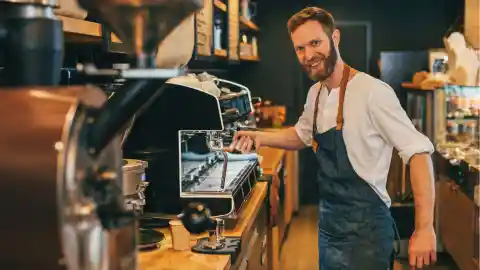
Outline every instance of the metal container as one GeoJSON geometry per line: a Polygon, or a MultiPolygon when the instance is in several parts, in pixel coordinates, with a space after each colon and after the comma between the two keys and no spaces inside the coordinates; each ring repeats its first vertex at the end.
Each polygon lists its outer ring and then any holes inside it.
{"type": "Polygon", "coordinates": [[[138,189],[141,182],[145,181],[145,170],[148,166],[148,163],[145,161],[133,159],[124,159],[122,168],[123,172],[123,195],[133,195],[138,193],[138,189]]]}

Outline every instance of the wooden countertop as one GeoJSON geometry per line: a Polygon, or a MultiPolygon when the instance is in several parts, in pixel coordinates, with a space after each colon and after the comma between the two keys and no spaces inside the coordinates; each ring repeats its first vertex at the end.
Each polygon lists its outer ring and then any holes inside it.
{"type": "MultiPolygon", "coordinates": [[[[274,175],[278,166],[282,160],[286,152],[286,150],[274,148],[266,147],[262,147],[256,152],[263,157],[260,164],[262,168],[265,175],[274,175]]],[[[260,130],[271,132],[275,132],[283,130],[281,129],[289,128],[289,126],[285,126],[280,128],[263,128],[260,130]]]]}
{"type": "Polygon", "coordinates": [[[266,147],[262,147],[258,150],[258,154],[263,157],[261,162],[260,164],[263,170],[263,174],[267,175],[271,175],[275,174],[278,166],[281,162],[286,152],[286,150],[279,149],[266,147]]]}
{"type": "MultiPolygon", "coordinates": [[[[185,251],[176,251],[172,249],[171,239],[170,234],[168,229],[159,230],[165,234],[165,239],[162,244],[162,248],[149,252],[141,252],[138,257],[139,261],[139,269],[144,270],[226,270],[231,267],[230,256],[226,255],[209,255],[193,253],[189,250],[185,251]]],[[[225,236],[243,237],[249,231],[260,208],[267,194],[267,183],[263,182],[258,182],[255,187],[248,201],[241,212],[241,216],[235,229],[225,232],[225,236]]],[[[197,238],[207,236],[205,235],[191,235],[191,244],[194,245],[197,238]]]]}

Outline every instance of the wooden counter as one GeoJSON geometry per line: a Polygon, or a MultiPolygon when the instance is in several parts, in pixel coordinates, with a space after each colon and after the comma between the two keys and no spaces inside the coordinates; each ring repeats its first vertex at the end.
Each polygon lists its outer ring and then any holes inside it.
{"type": "MultiPolygon", "coordinates": [[[[276,270],[280,269],[280,250],[288,232],[289,225],[292,219],[293,213],[297,212],[299,207],[298,198],[298,151],[287,151],[273,148],[263,147],[258,150],[258,154],[263,158],[261,164],[264,176],[268,178],[271,183],[269,196],[270,208],[270,222],[268,234],[268,252],[269,270],[276,270]],[[283,201],[280,197],[281,186],[283,186],[283,201]],[[280,175],[283,169],[283,177],[280,175]]],[[[275,132],[275,129],[270,129],[267,131],[275,132]]]]}
{"type": "Polygon", "coordinates": [[[437,201],[439,205],[439,231],[438,233],[442,240],[446,250],[452,257],[460,269],[465,270],[478,270],[479,261],[478,256],[479,245],[477,240],[479,227],[479,207],[466,195],[461,191],[459,186],[448,178],[440,174],[436,183],[437,201]]]}
{"type": "Polygon", "coordinates": [[[440,87],[445,84],[442,83],[441,85],[440,83],[437,85],[431,85],[427,87],[423,87],[419,85],[415,84],[411,82],[403,82],[401,85],[403,88],[420,91],[433,91],[438,87],[440,87]]]}
{"type": "MultiPolygon", "coordinates": [[[[257,183],[248,201],[241,212],[240,219],[235,229],[224,233],[227,236],[242,237],[242,252],[233,266],[229,255],[209,255],[193,253],[189,250],[183,251],[172,250],[171,237],[168,229],[159,230],[166,235],[161,248],[151,252],[140,252],[139,257],[139,269],[144,270],[216,270],[239,269],[251,269],[260,270],[264,269],[275,270],[279,269],[279,259],[280,249],[286,226],[290,223],[293,212],[298,211],[298,153],[294,151],[288,151],[264,147],[257,151],[262,158],[260,164],[268,181],[257,183]],[[266,221],[266,208],[270,206],[273,202],[280,214],[275,216],[275,220],[266,221]],[[278,195],[280,183],[283,179],[285,195],[283,208],[279,207],[278,195]],[[284,177],[280,180],[279,171],[284,168],[284,177]],[[269,228],[264,231],[260,228],[263,224],[269,228]],[[254,265],[261,261],[266,261],[261,265],[254,265]],[[265,234],[265,244],[266,248],[264,248],[263,234],[265,234]],[[265,201],[269,195],[268,205],[265,201]],[[251,261],[246,263],[251,255],[251,261]],[[246,264],[249,268],[243,268],[246,264]]],[[[207,236],[203,235],[192,235],[191,243],[192,247],[198,238],[207,236]]],[[[272,209],[269,209],[268,213],[272,214],[272,209]]]]}
{"type": "MultiPolygon", "coordinates": [[[[143,252],[139,253],[139,269],[144,270],[225,270],[230,269],[231,265],[230,255],[209,255],[193,253],[189,250],[185,251],[176,251],[172,249],[171,239],[170,234],[168,229],[159,230],[164,233],[166,237],[162,244],[162,248],[149,252],[143,252]]],[[[225,231],[226,236],[242,237],[242,245],[248,241],[247,237],[261,209],[264,204],[268,189],[267,183],[263,182],[259,182],[254,189],[249,200],[245,205],[241,213],[240,219],[235,229],[230,231],[225,231]]],[[[192,235],[191,244],[194,245],[197,238],[207,236],[205,235],[192,235]]]]}
{"type": "Polygon", "coordinates": [[[258,150],[258,154],[263,157],[262,158],[261,166],[265,175],[272,175],[276,173],[277,173],[278,166],[282,164],[281,163],[284,157],[286,152],[285,150],[266,147],[263,147],[258,150]]]}

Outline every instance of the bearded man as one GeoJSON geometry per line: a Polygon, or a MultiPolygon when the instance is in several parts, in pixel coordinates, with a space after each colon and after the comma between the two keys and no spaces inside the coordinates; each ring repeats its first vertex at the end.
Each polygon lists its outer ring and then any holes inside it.
{"type": "Polygon", "coordinates": [[[291,150],[297,150],[312,146],[318,160],[319,212],[318,231],[319,265],[321,270],[351,269],[372,270],[385,270],[391,268],[391,257],[394,246],[394,223],[389,210],[391,202],[386,189],[386,185],[393,147],[397,149],[404,162],[409,164],[415,203],[415,231],[410,241],[409,260],[411,265],[420,268],[436,261],[436,239],[433,224],[435,194],[431,154],[434,149],[427,137],[417,131],[401,106],[392,88],[385,83],[365,73],[353,69],[342,60],[339,50],[340,34],[330,13],[320,8],[309,7],[292,16],[288,23],[288,28],[298,60],[310,77],[317,82],[309,91],[303,113],[294,127],[277,132],[240,131],[236,135],[230,148],[245,152],[250,152],[254,144],[258,150],[260,145],[291,150]]]}

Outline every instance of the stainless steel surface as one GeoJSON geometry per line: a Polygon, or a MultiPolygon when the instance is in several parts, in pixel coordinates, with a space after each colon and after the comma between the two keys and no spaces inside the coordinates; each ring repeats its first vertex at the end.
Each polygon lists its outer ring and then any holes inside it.
{"type": "Polygon", "coordinates": [[[125,159],[123,161],[128,163],[122,166],[123,174],[123,193],[125,196],[125,205],[128,210],[132,210],[138,214],[143,214],[143,208],[146,203],[145,196],[145,192],[149,184],[149,183],[145,181],[145,170],[148,166],[148,163],[146,161],[130,159],[125,159]]]}
{"type": "Polygon", "coordinates": [[[4,3],[21,4],[30,4],[34,5],[51,6],[57,6],[57,1],[55,0],[0,0],[0,3],[4,3]]]}
{"type": "Polygon", "coordinates": [[[0,251],[0,265],[7,265],[12,269],[136,269],[135,223],[114,229],[105,229],[96,209],[98,203],[90,191],[97,184],[103,183],[121,188],[121,156],[118,137],[113,140],[96,159],[90,158],[85,149],[85,130],[88,126],[87,108],[99,108],[107,99],[101,90],[89,87],[51,88],[38,88],[29,88],[1,89],[0,94],[0,115],[15,115],[15,117],[1,117],[0,126],[4,129],[0,135],[0,154],[2,158],[0,173],[2,179],[10,179],[15,181],[1,181],[0,188],[4,200],[10,202],[2,208],[3,217],[0,227],[3,243],[29,243],[25,245],[11,245],[0,251]],[[103,168],[105,173],[98,173],[98,168],[103,168]]]}
{"type": "Polygon", "coordinates": [[[81,64],[77,64],[77,70],[84,73],[89,76],[105,76],[118,77],[122,79],[169,79],[174,77],[181,76],[185,74],[185,69],[181,68],[177,69],[141,69],[137,68],[133,69],[97,69],[94,65],[88,64],[85,65],[81,64]]]}
{"type": "Polygon", "coordinates": [[[225,246],[225,242],[220,239],[219,238],[216,232],[218,232],[215,230],[211,230],[213,231],[208,231],[209,236],[208,241],[203,244],[203,248],[208,249],[214,250],[223,249],[225,246]]]}
{"type": "Polygon", "coordinates": [[[154,60],[157,47],[166,36],[178,25],[185,19],[194,12],[200,9],[203,5],[203,0],[106,0],[102,1],[94,0],[79,0],[79,4],[91,14],[96,17],[101,18],[106,25],[115,32],[122,41],[137,57],[137,68],[151,68],[154,64],[154,60]]]}
{"type": "Polygon", "coordinates": [[[140,182],[138,186],[135,194],[125,196],[125,204],[127,209],[133,211],[137,214],[142,215],[144,211],[144,207],[146,204],[146,199],[145,192],[149,184],[148,182],[143,181],[141,182],[140,182]]]}
{"type": "Polygon", "coordinates": [[[242,176],[243,171],[251,165],[252,161],[232,161],[228,163],[228,168],[225,179],[225,187],[221,188],[222,180],[221,182],[223,171],[223,161],[220,161],[201,173],[199,168],[206,162],[202,161],[182,161],[182,176],[195,175],[197,181],[190,184],[188,189],[183,190],[187,192],[219,192],[221,191],[230,192],[237,187],[237,182],[242,176]]]}
{"type": "Polygon", "coordinates": [[[225,235],[224,237],[225,229],[225,222],[224,220],[220,218],[216,218],[217,225],[216,228],[216,233],[218,241],[223,242],[225,241],[225,235]]]}
{"type": "Polygon", "coordinates": [[[208,232],[209,236],[208,241],[203,244],[203,248],[207,249],[216,250],[225,248],[226,244],[226,239],[224,236],[225,221],[223,219],[219,218],[215,218],[215,229],[213,230],[208,230],[208,232]]]}

